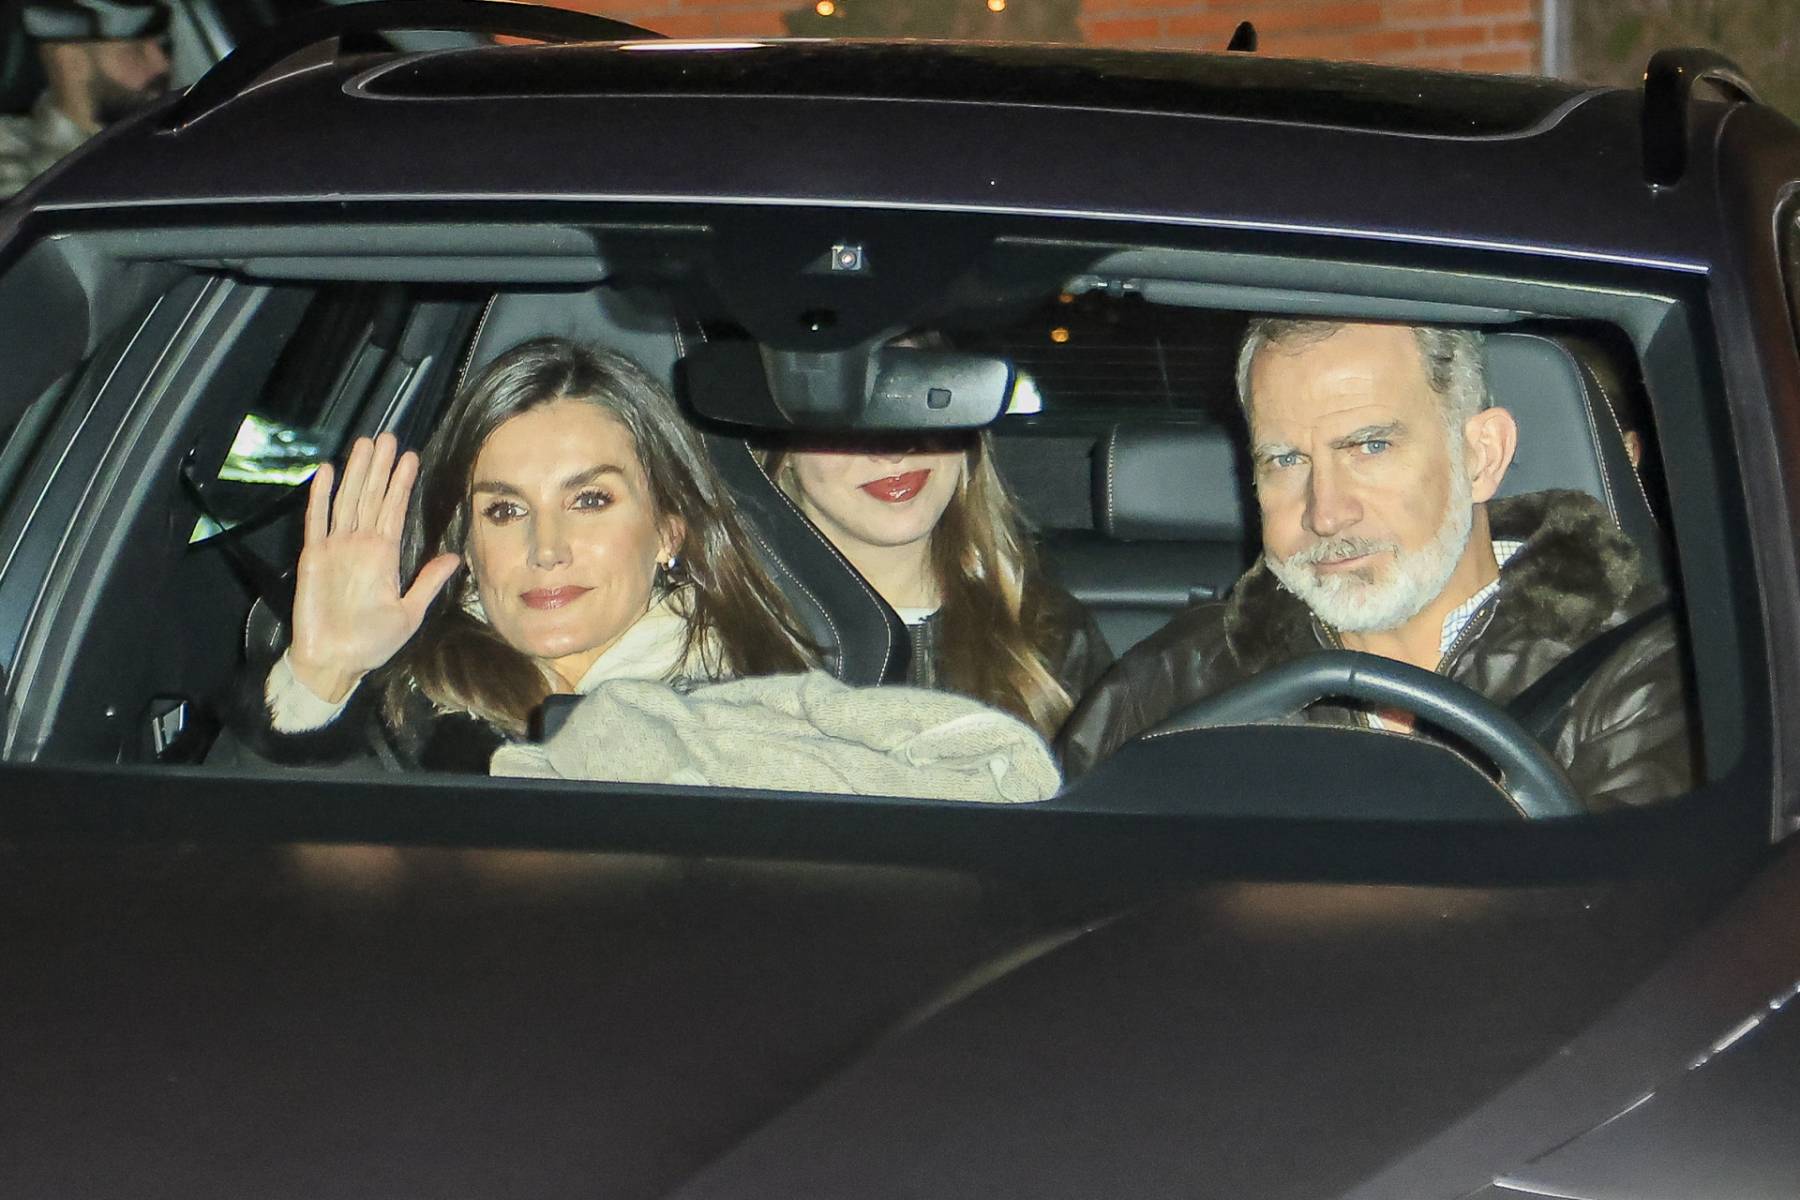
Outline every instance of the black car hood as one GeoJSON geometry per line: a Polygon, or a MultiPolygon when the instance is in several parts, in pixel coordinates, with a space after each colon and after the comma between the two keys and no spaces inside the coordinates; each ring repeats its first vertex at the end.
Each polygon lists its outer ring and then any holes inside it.
{"type": "Polygon", "coordinates": [[[959,872],[586,854],[310,846],[271,850],[38,847],[1,851],[0,1193],[210,1197],[515,1196],[1323,1195],[1339,1190],[1439,1130],[1556,1049],[1649,968],[1685,921],[1649,890],[1502,889],[1220,884],[1123,907],[1094,900],[1049,917],[1040,897],[959,872]]]}
{"type": "Polygon", "coordinates": [[[1653,894],[1304,885],[1242,885],[1211,888],[1152,906],[1041,958],[882,1045],[679,1193],[684,1199],[753,1196],[1312,1197],[1336,1195],[1438,1133],[1561,1046],[1636,979],[1672,926],[1653,894]]]}

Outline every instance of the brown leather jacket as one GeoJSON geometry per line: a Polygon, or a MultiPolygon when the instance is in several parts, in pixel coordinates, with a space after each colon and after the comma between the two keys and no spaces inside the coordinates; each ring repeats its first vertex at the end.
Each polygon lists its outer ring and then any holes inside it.
{"type": "MultiPolygon", "coordinates": [[[[1662,587],[1649,581],[1638,551],[1595,500],[1581,492],[1548,491],[1493,502],[1488,506],[1492,537],[1524,543],[1500,573],[1500,590],[1479,609],[1436,669],[1503,705],[1583,643],[1659,601],[1662,587]]],[[[1058,743],[1068,775],[1078,775],[1125,742],[1189,705],[1275,666],[1321,649],[1342,647],[1334,631],[1326,627],[1259,562],[1240,579],[1227,598],[1189,608],[1124,656],[1087,696],[1065,726],[1058,743]]],[[[1592,810],[1665,799],[1691,787],[1695,778],[1694,736],[1676,621],[1666,615],[1645,627],[1609,657],[1576,694],[1551,748],[1592,810]]],[[[1320,704],[1307,711],[1307,720],[1335,723],[1367,722],[1365,715],[1340,705],[1320,704]]]]}

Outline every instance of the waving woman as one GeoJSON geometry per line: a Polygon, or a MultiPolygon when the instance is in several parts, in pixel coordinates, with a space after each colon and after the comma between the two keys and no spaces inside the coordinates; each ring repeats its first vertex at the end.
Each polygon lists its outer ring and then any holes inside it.
{"type": "Polygon", "coordinates": [[[611,678],[651,679],[683,686],[741,675],[803,671],[812,661],[798,623],[757,563],[702,446],[665,391],[629,360],[557,338],[524,343],[495,360],[454,402],[421,457],[399,452],[391,436],[357,440],[339,478],[323,466],[311,484],[289,650],[254,687],[232,723],[239,739],[262,758],[291,763],[335,762],[374,752],[401,765],[481,770],[500,743],[524,736],[532,713],[551,692],[586,692],[611,678]]]}

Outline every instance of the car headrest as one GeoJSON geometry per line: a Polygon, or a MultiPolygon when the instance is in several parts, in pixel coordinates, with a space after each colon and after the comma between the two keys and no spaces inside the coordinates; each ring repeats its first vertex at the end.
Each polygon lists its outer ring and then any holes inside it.
{"type": "Polygon", "coordinates": [[[608,286],[582,291],[505,292],[496,295],[486,309],[470,347],[458,385],[473,377],[502,353],[524,341],[538,337],[561,337],[581,343],[602,346],[627,356],[667,386],[672,386],[674,365],[680,353],[680,329],[671,315],[657,311],[629,294],[608,286]]]}
{"type": "MultiPolygon", "coordinates": [[[[704,442],[754,542],[752,550],[789,602],[831,673],[853,685],[870,685],[899,679],[910,655],[903,622],[770,478],[743,439],[708,433],[704,442]]],[[[655,299],[604,287],[586,291],[500,292],[489,302],[466,357],[459,386],[512,346],[534,337],[559,336],[624,353],[673,389],[675,365],[685,349],[703,336],[657,306],[655,299]]]]}
{"type": "Polygon", "coordinates": [[[1096,448],[1094,477],[1096,526],[1103,535],[1120,540],[1242,541],[1250,534],[1249,497],[1240,433],[1225,427],[1170,423],[1144,426],[1115,425],[1096,448]]]}
{"type": "Polygon", "coordinates": [[[1619,526],[1647,555],[1656,556],[1660,539],[1650,503],[1628,455],[1614,400],[1596,373],[1565,344],[1540,334],[1490,333],[1486,339],[1488,389],[1495,405],[1511,411],[1519,430],[1516,456],[1496,496],[1507,497],[1553,488],[1584,490],[1601,502],[1619,526]]]}

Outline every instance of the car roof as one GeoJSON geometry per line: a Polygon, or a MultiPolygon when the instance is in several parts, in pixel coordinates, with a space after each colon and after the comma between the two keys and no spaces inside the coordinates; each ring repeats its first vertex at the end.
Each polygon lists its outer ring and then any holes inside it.
{"type": "MultiPolygon", "coordinates": [[[[1716,255],[1719,198],[1712,187],[1651,188],[1643,178],[1639,94],[1543,80],[1199,53],[1141,52],[1062,47],[799,40],[725,43],[621,42],[356,56],[279,75],[197,115],[173,107],[99,138],[38,190],[39,210],[109,209],[108,223],[156,220],[128,212],[192,206],[306,203],[621,200],[840,205],[1090,216],[1532,251],[1703,270],[1716,255]]],[[[1713,173],[1714,129],[1732,110],[1716,101],[1695,103],[1692,177],[1713,173]]]]}

